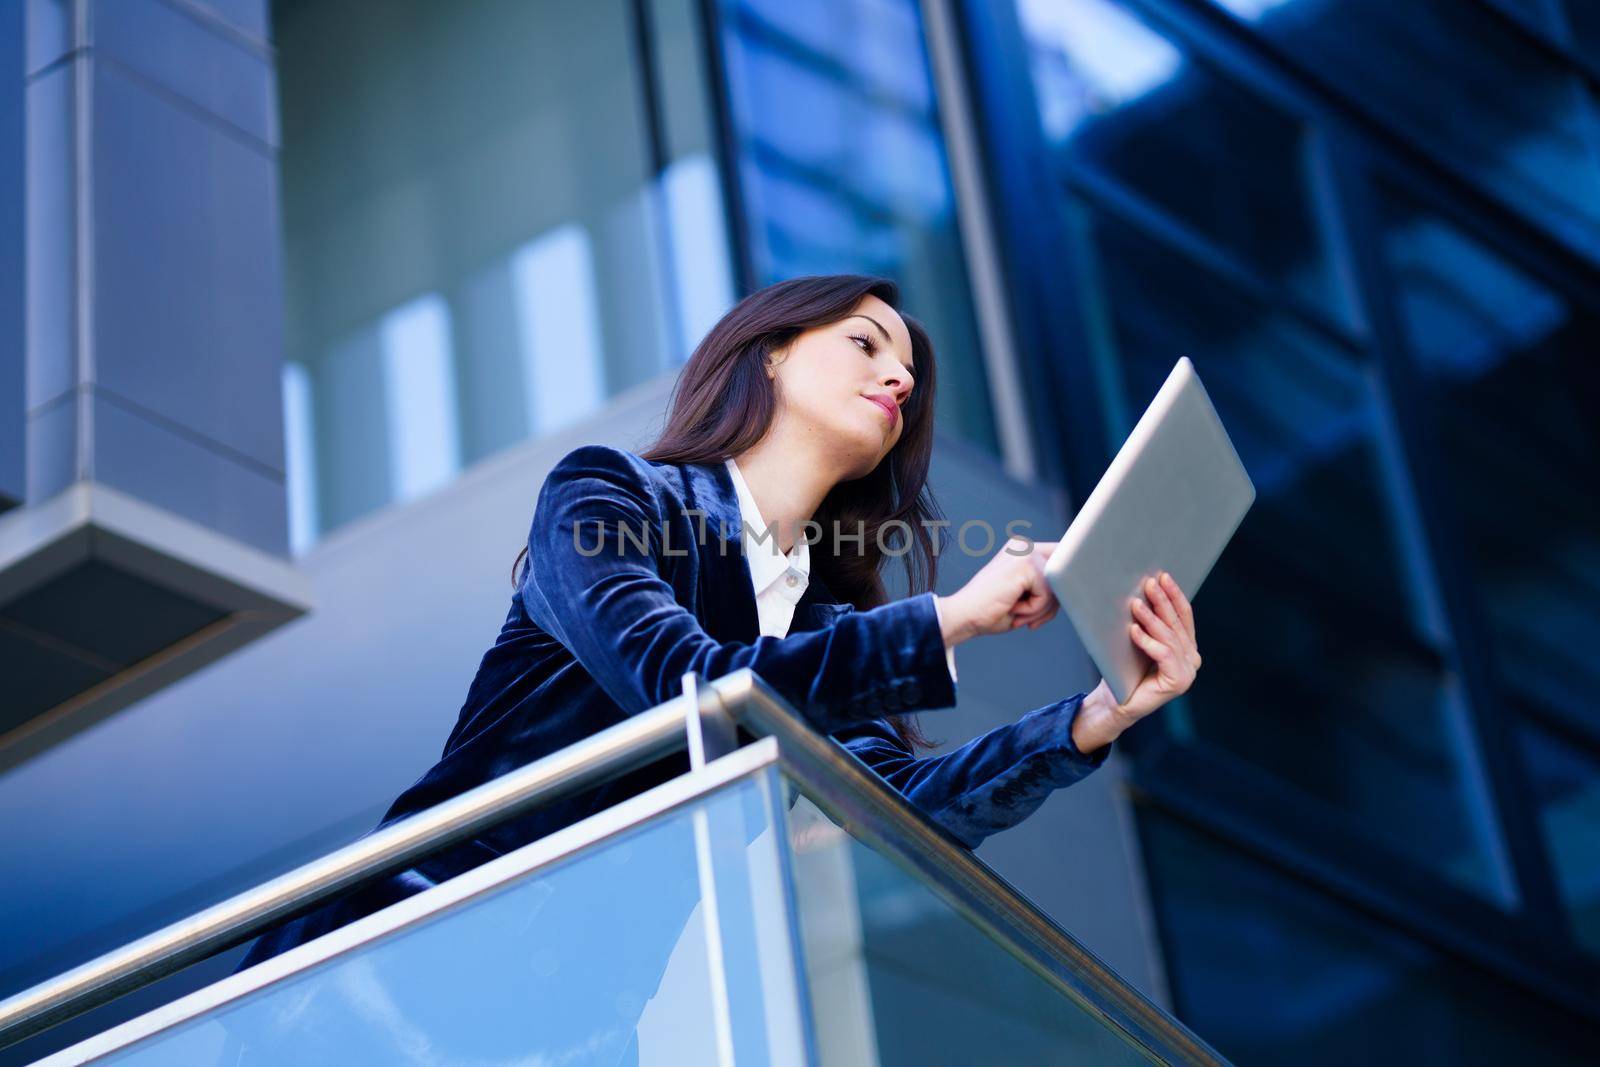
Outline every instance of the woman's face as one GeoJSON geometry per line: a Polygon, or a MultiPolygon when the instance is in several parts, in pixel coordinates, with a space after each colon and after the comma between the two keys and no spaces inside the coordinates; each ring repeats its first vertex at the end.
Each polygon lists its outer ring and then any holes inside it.
{"type": "Polygon", "coordinates": [[[881,299],[869,294],[862,299],[847,318],[800,333],[786,348],[773,354],[769,371],[778,381],[779,418],[786,420],[785,433],[832,442],[829,451],[840,456],[845,465],[842,481],[861,477],[873,471],[900,438],[904,422],[902,410],[913,389],[911,334],[898,313],[881,299]]]}

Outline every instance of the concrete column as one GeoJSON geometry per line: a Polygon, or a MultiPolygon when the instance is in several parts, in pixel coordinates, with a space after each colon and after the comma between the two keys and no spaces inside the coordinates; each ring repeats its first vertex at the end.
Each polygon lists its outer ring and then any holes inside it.
{"type": "Polygon", "coordinates": [[[252,546],[287,554],[280,383],[282,312],[276,162],[278,139],[273,71],[265,33],[264,0],[28,0],[26,47],[27,155],[27,501],[38,504],[78,481],[107,485],[252,546]]]}
{"type": "Polygon", "coordinates": [[[282,330],[276,98],[264,0],[25,0],[0,5],[0,76],[9,80],[0,98],[0,512],[0,676],[8,679],[0,710],[0,766],[9,765],[215,659],[305,611],[308,585],[288,561],[281,385],[282,330]]]}

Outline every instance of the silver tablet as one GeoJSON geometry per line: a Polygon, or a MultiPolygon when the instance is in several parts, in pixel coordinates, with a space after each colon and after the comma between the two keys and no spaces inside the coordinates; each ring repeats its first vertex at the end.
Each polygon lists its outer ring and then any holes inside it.
{"type": "Polygon", "coordinates": [[[1046,564],[1045,573],[1084,646],[1118,701],[1125,702],[1152,662],[1131,640],[1129,600],[1140,595],[1142,579],[1166,569],[1191,601],[1255,499],[1255,489],[1189,359],[1182,356],[1079,511],[1046,564]]]}

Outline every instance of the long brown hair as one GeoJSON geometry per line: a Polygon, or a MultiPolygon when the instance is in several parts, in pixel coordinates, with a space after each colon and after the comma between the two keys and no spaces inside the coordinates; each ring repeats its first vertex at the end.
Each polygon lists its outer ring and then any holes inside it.
{"type": "MultiPolygon", "coordinates": [[[[805,331],[836,322],[851,314],[866,295],[875,295],[900,313],[910,332],[915,386],[902,409],[902,434],[883,462],[865,477],[837,484],[825,497],[814,516],[824,535],[811,549],[812,570],[839,599],[862,611],[886,603],[888,598],[881,571],[888,554],[879,545],[879,528],[895,523],[883,537],[892,552],[903,555],[911,595],[933,590],[938,558],[928,524],[944,518],[926,483],[931,456],[936,373],[932,342],[923,324],[901,310],[898,283],[883,277],[845,274],[796,277],[752,292],[726,313],[698,344],[675,382],[664,428],[653,444],[638,454],[645,460],[674,463],[715,464],[746,451],[764,437],[777,411],[777,383],[766,374],[767,357],[805,331]],[[850,552],[841,552],[832,537],[835,524],[849,535],[850,552]]],[[[888,718],[899,739],[910,749],[932,746],[913,715],[888,718]]],[[[514,576],[526,547],[513,566],[514,576]]]]}

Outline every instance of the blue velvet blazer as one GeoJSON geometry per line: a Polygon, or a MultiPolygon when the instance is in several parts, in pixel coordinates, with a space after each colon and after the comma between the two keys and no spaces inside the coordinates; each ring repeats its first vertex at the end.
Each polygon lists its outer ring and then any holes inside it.
{"type": "MultiPolygon", "coordinates": [[[[1108,747],[1086,757],[1073,746],[1069,730],[1084,693],[1038,708],[945,754],[917,758],[899,742],[883,715],[953,706],[957,701],[931,592],[863,611],[837,601],[814,572],[785,637],[762,636],[742,540],[738,499],[725,465],[656,463],[612,447],[593,445],[573,449],[550,472],[537,497],[527,560],[498,638],[483,656],[440,760],[394,801],[379,827],[423,810],[680,694],[682,675],[694,670],[710,680],[749,666],[822,732],[831,735],[908,798],[959,844],[968,848],[1030,815],[1051,791],[1075,782],[1105,761],[1108,747]]],[[[261,937],[241,968],[414,893],[689,770],[686,755],[644,768],[509,822],[348,897],[340,898],[261,937]]]]}

